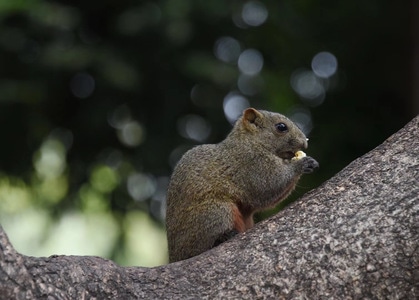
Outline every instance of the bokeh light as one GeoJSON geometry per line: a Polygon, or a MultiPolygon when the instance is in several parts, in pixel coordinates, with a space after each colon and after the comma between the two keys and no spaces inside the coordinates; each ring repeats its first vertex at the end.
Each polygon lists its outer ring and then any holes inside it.
{"type": "Polygon", "coordinates": [[[204,142],[207,139],[211,132],[211,127],[206,120],[202,117],[198,115],[188,115],[179,119],[177,125],[180,135],[186,138],[200,142],[204,142]]]}
{"type": "Polygon", "coordinates": [[[294,122],[295,122],[302,132],[307,136],[311,131],[313,127],[311,114],[309,110],[306,108],[299,106],[297,106],[292,108],[288,114],[289,118],[294,122]]]}
{"type": "Polygon", "coordinates": [[[43,180],[33,182],[35,183],[34,192],[36,192],[36,196],[39,197],[42,203],[55,204],[59,203],[63,198],[67,195],[69,186],[67,175],[63,174],[63,175],[56,177],[50,178],[46,178],[43,180]]]}
{"type": "Polygon", "coordinates": [[[90,212],[78,213],[70,211],[64,214],[55,225],[52,227],[47,239],[41,249],[44,253],[55,254],[78,255],[83,252],[86,255],[109,256],[112,250],[119,231],[117,223],[112,214],[104,212],[90,212]]]}
{"type": "Polygon", "coordinates": [[[243,22],[250,26],[254,26],[254,27],[262,25],[267,20],[268,16],[268,11],[266,7],[262,2],[256,1],[249,1],[243,5],[242,14],[241,14],[243,22]]]}
{"type": "Polygon", "coordinates": [[[80,207],[82,212],[105,212],[109,210],[110,206],[109,198],[103,193],[90,184],[85,184],[79,189],[78,198],[80,207]]]}
{"type": "Polygon", "coordinates": [[[84,212],[84,213],[72,211],[65,212],[56,222],[52,221],[51,217],[46,210],[30,208],[20,212],[19,214],[2,216],[2,224],[7,232],[14,246],[19,252],[24,254],[28,253],[35,256],[49,256],[54,254],[67,255],[91,255],[109,257],[116,241],[119,231],[118,225],[114,218],[110,213],[98,212],[84,212]],[[47,231],[48,235],[44,236],[47,231]]]}
{"type": "Polygon", "coordinates": [[[104,165],[96,165],[91,172],[90,182],[92,186],[100,192],[104,193],[108,193],[114,190],[117,186],[119,182],[119,177],[117,173],[113,169],[108,166],[104,165]]]}
{"type": "Polygon", "coordinates": [[[313,72],[319,77],[324,78],[328,78],[334,75],[336,72],[338,68],[338,63],[336,58],[332,53],[328,52],[320,52],[315,55],[312,60],[311,65],[313,72]]]}
{"type": "Polygon", "coordinates": [[[18,212],[3,214],[2,210],[0,213],[2,224],[8,235],[10,240],[17,251],[24,254],[29,253],[34,256],[46,256],[59,253],[55,251],[47,253],[48,252],[43,246],[45,239],[49,237],[44,235],[50,227],[51,221],[51,217],[47,210],[40,208],[35,208],[28,206],[18,212]]]}
{"type": "Polygon", "coordinates": [[[124,221],[125,242],[126,246],[119,260],[124,261],[124,265],[132,266],[136,266],[140,265],[145,266],[155,266],[164,264],[167,260],[167,256],[166,252],[167,246],[167,242],[165,232],[155,225],[146,213],[138,211],[133,211],[128,213],[124,221]]]}
{"type": "Polygon", "coordinates": [[[136,147],[143,143],[145,139],[146,135],[145,127],[137,121],[133,119],[130,108],[124,104],[119,106],[114,110],[108,114],[108,124],[117,130],[117,136],[122,144],[128,147],[136,147]]]}
{"type": "Polygon", "coordinates": [[[238,58],[241,52],[241,47],[239,42],[235,39],[231,37],[221,37],[215,42],[214,49],[214,53],[217,58],[222,61],[228,63],[237,63],[238,58]]]}
{"type": "Polygon", "coordinates": [[[152,175],[141,173],[133,173],[128,177],[127,182],[127,189],[131,197],[137,201],[143,201],[151,197],[155,192],[157,187],[155,179],[152,175]]]}
{"type": "Polygon", "coordinates": [[[311,106],[317,106],[324,102],[325,96],[325,90],[322,80],[316,76],[314,72],[308,70],[302,69],[294,71],[291,77],[291,85],[294,90],[305,102],[311,106]]]}
{"type": "Polygon", "coordinates": [[[26,209],[30,206],[31,198],[31,193],[29,187],[25,184],[23,180],[15,178],[0,175],[0,216],[2,219],[6,215],[17,213],[26,209]]]}
{"type": "Polygon", "coordinates": [[[145,130],[143,126],[139,123],[136,121],[129,121],[123,125],[122,129],[118,131],[118,137],[121,142],[125,145],[131,147],[135,147],[139,145],[144,141],[145,137],[145,130]]]}
{"type": "Polygon", "coordinates": [[[232,92],[225,96],[223,104],[224,113],[227,119],[230,123],[234,123],[241,115],[243,111],[244,110],[250,106],[248,99],[241,95],[235,92],[232,92]]]}
{"type": "Polygon", "coordinates": [[[61,142],[54,139],[47,139],[41,146],[39,150],[34,157],[34,166],[37,173],[40,177],[45,179],[54,178],[60,176],[64,172],[66,165],[66,153],[65,148],[61,142]]]}
{"type": "Polygon", "coordinates": [[[241,72],[242,72],[247,75],[255,75],[259,73],[262,69],[264,61],[262,55],[258,50],[254,49],[247,49],[242,52],[239,57],[238,62],[238,66],[241,72]]]}

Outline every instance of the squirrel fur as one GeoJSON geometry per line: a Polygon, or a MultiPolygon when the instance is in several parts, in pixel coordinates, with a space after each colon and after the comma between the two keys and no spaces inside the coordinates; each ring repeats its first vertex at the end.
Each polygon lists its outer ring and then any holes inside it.
{"type": "Polygon", "coordinates": [[[175,167],[169,184],[167,196],[166,224],[170,263],[195,256],[254,226],[253,217],[254,213],[274,206],[287,197],[293,190],[301,175],[312,172],[318,165],[317,161],[308,156],[298,159],[292,159],[297,151],[307,148],[307,138],[293,122],[281,114],[248,108],[236,122],[230,134],[219,144],[208,144],[197,146],[186,152],[175,167]]]}

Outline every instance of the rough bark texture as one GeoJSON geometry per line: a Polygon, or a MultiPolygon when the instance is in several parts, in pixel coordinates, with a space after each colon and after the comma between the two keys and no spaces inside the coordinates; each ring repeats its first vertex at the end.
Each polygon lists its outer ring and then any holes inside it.
{"type": "Polygon", "coordinates": [[[20,255],[13,249],[0,226],[0,299],[130,299],[134,298],[157,299],[359,299],[419,299],[419,116],[413,121],[374,150],[356,160],[327,182],[275,216],[261,223],[251,230],[201,255],[185,261],[150,269],[138,267],[122,268],[108,260],[96,257],[60,256],[37,258],[20,255]]]}

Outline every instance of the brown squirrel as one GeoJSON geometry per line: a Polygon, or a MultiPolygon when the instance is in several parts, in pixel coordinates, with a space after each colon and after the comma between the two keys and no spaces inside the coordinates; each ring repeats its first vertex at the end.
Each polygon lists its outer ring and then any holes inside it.
{"type": "Polygon", "coordinates": [[[174,169],[168,188],[167,200],[166,223],[169,253],[169,261],[173,262],[186,259],[199,254],[254,226],[253,217],[254,213],[274,206],[290,194],[302,174],[310,173],[319,166],[316,160],[308,156],[295,159],[296,152],[307,147],[307,138],[293,122],[281,114],[248,108],[237,121],[229,135],[220,144],[209,144],[197,146],[186,152],[174,169]]]}

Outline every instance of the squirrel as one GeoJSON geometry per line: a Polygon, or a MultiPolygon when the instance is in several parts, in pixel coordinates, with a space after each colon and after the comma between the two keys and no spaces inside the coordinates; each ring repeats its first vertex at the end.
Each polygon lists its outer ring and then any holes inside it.
{"type": "Polygon", "coordinates": [[[301,175],[310,173],[319,166],[318,162],[299,150],[308,148],[308,140],[302,131],[288,118],[278,113],[247,108],[236,122],[228,136],[219,144],[206,144],[195,147],[185,153],[175,167],[169,183],[167,194],[166,225],[169,254],[169,262],[175,262],[195,256],[220,244],[237,234],[254,226],[253,213],[266,209],[272,208],[292,192],[301,175]],[[305,157],[297,157],[296,152],[303,153],[305,157]]]}

